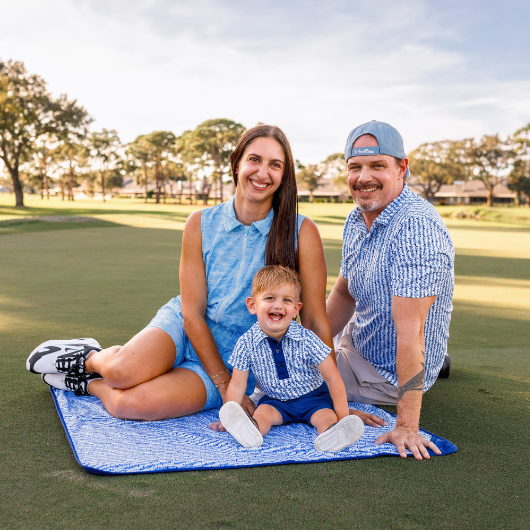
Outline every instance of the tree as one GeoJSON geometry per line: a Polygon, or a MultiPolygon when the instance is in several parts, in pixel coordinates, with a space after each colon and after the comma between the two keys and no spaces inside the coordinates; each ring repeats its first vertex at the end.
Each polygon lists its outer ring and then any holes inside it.
{"type": "Polygon", "coordinates": [[[160,203],[160,195],[163,189],[164,199],[164,204],[166,199],[165,188],[166,173],[165,168],[171,154],[175,153],[175,147],[176,137],[172,132],[166,131],[156,131],[143,137],[145,142],[151,146],[151,151],[152,163],[154,168],[155,178],[156,204],[160,203]]]}
{"type": "Polygon", "coordinates": [[[113,169],[115,163],[121,159],[118,149],[122,146],[116,130],[102,129],[102,132],[92,132],[88,138],[88,150],[92,159],[99,165],[100,179],[103,202],[105,202],[105,189],[106,180],[109,170],[113,169]]]}
{"type": "Polygon", "coordinates": [[[320,170],[318,165],[314,164],[306,166],[304,166],[299,163],[298,162],[298,166],[300,170],[296,175],[296,182],[309,191],[309,202],[313,203],[314,199],[313,193],[319,186],[319,182],[322,175],[322,171],[320,170]]]}
{"type": "Polygon", "coordinates": [[[484,135],[481,140],[474,142],[470,152],[471,157],[471,165],[473,169],[473,174],[478,180],[482,181],[488,191],[487,206],[491,206],[493,201],[493,192],[495,185],[499,183],[503,175],[510,165],[515,154],[509,147],[507,142],[503,142],[497,135],[484,135]]]}
{"type": "Polygon", "coordinates": [[[42,200],[46,194],[48,201],[50,197],[49,189],[51,172],[57,162],[56,155],[56,149],[50,146],[48,142],[44,142],[34,148],[30,158],[27,163],[27,171],[39,185],[42,200]]]}
{"type": "Polygon", "coordinates": [[[455,180],[462,180],[466,178],[469,172],[468,163],[468,153],[472,140],[467,139],[458,141],[449,140],[422,144],[407,156],[413,181],[421,187],[425,199],[433,204],[435,197],[442,185],[452,184],[455,180]]]}
{"type": "Polygon", "coordinates": [[[145,188],[145,202],[147,202],[148,194],[148,185],[150,178],[150,171],[152,167],[154,158],[153,147],[151,143],[146,140],[146,135],[140,135],[132,142],[127,146],[126,154],[128,161],[128,168],[130,172],[135,174],[139,185],[143,183],[145,188]]]}
{"type": "Polygon", "coordinates": [[[116,165],[110,169],[107,175],[106,182],[107,188],[112,190],[114,188],[119,188],[123,187],[124,180],[124,176],[126,172],[120,160],[116,165]]]}
{"type": "Polygon", "coordinates": [[[63,201],[65,196],[65,187],[68,192],[68,200],[74,201],[73,189],[77,182],[76,178],[87,165],[87,150],[85,146],[72,137],[66,137],[55,150],[55,159],[63,162],[63,176],[60,180],[63,201]]]}
{"type": "Polygon", "coordinates": [[[55,164],[54,149],[51,149],[49,142],[39,142],[37,147],[30,153],[26,152],[23,157],[19,162],[19,179],[24,187],[28,187],[33,194],[38,189],[43,200],[45,193],[49,200],[49,181],[52,168],[55,164]]]}
{"type": "Polygon", "coordinates": [[[85,191],[89,196],[93,198],[95,194],[97,186],[97,183],[99,179],[99,171],[89,170],[83,172],[81,176],[83,182],[83,186],[85,191]]]}
{"type": "MultiPolygon", "coordinates": [[[[168,160],[164,168],[165,174],[168,182],[170,186],[170,193],[172,197],[174,196],[173,189],[173,183],[183,182],[188,180],[189,174],[188,170],[185,164],[180,160],[168,160]]],[[[180,184],[178,189],[180,191],[178,199],[181,204],[182,192],[182,184],[180,184]]]]}
{"type": "Polygon", "coordinates": [[[191,138],[193,131],[183,131],[180,137],[177,138],[176,147],[177,158],[183,165],[186,169],[188,185],[188,190],[191,204],[194,204],[194,200],[196,201],[197,193],[196,195],[197,187],[192,185],[198,180],[198,173],[202,171],[202,163],[198,162],[197,154],[193,146],[193,142],[191,138]]]}
{"type": "Polygon", "coordinates": [[[84,131],[91,120],[85,109],[77,105],[76,101],[68,101],[67,96],[62,95],[55,99],[47,92],[45,80],[34,74],[28,74],[22,62],[14,61],[0,62],[0,156],[12,178],[17,207],[24,207],[23,188],[19,175],[20,163],[28,159],[30,154],[37,145],[37,141],[45,136],[62,136],[69,130],[84,131]]]}
{"type": "Polygon", "coordinates": [[[526,206],[529,206],[530,200],[530,160],[518,159],[514,161],[513,168],[507,179],[507,187],[516,193],[515,205],[517,206],[521,205],[523,193],[526,197],[526,206]]]}
{"type": "Polygon", "coordinates": [[[234,149],[240,137],[246,129],[243,125],[227,119],[215,119],[206,121],[198,126],[194,131],[186,131],[179,139],[178,150],[189,163],[195,162],[203,171],[204,178],[210,173],[211,181],[208,185],[205,180],[203,187],[203,198],[207,203],[209,190],[213,182],[219,181],[220,187],[220,200],[223,201],[223,179],[230,169],[230,155],[234,149]]]}
{"type": "Polygon", "coordinates": [[[337,187],[348,187],[347,165],[343,153],[334,153],[326,158],[326,159],[319,164],[320,169],[323,175],[325,175],[332,179],[333,185],[337,187]]]}
{"type": "Polygon", "coordinates": [[[508,188],[516,193],[516,206],[520,205],[523,193],[526,196],[525,205],[530,207],[530,124],[515,132],[512,142],[514,147],[515,157],[512,171],[508,174],[507,184],[508,188]]]}

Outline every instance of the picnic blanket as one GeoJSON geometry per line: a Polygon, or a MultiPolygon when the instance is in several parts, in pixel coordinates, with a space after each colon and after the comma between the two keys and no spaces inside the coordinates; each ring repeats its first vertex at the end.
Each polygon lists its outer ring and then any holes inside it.
{"type": "MultiPolygon", "coordinates": [[[[147,422],[116,419],[107,413],[99,399],[95,397],[77,397],[71,392],[50,388],[56,407],[77,461],[87,472],[105,475],[234,468],[299,463],[311,463],[338,460],[368,458],[385,455],[399,456],[393,444],[374,445],[375,439],[394,425],[396,416],[375,406],[352,402],[349,406],[380,416],[386,420],[388,427],[374,428],[366,426],[365,433],[357,443],[337,453],[316,452],[313,445],[317,434],[316,429],[306,424],[292,424],[273,427],[260,448],[243,448],[227,432],[221,433],[209,429],[209,424],[219,420],[217,408],[192,415],[164,421],[147,422]]],[[[421,429],[421,434],[435,443],[444,454],[457,452],[457,447],[449,441],[421,429]]]]}

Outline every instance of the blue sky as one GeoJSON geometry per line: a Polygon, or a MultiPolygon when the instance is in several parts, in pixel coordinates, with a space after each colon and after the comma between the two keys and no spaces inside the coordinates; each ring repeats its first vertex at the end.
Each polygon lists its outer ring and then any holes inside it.
{"type": "Polygon", "coordinates": [[[24,61],[29,71],[43,75],[54,94],[65,93],[83,105],[95,119],[94,128],[115,128],[124,142],[154,130],[168,129],[178,134],[209,118],[226,117],[250,126],[260,121],[281,126],[291,141],[295,157],[305,162],[316,162],[341,149],[351,128],[373,118],[391,123],[401,131],[407,151],[426,141],[499,133],[505,136],[530,122],[530,1],[452,1],[300,1],[184,0],[19,0],[2,4],[0,26],[0,58],[24,61]]]}

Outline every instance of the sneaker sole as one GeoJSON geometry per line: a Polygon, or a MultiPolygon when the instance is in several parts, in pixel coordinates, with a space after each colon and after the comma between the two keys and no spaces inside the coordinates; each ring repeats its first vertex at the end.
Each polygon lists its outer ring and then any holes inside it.
{"type": "MultiPolygon", "coordinates": [[[[49,386],[57,389],[75,393],[75,389],[67,387],[65,381],[66,377],[71,378],[70,374],[60,373],[56,373],[54,374],[41,374],[41,379],[49,386]]],[[[87,379],[87,383],[93,380],[98,379],[102,379],[100,374],[95,373],[90,375],[87,379]]],[[[91,395],[87,392],[81,395],[91,395]]]]}
{"type": "Polygon", "coordinates": [[[257,447],[261,446],[263,442],[263,438],[260,432],[254,425],[241,407],[235,402],[231,401],[224,404],[220,410],[219,415],[222,425],[243,447],[257,447]]]}
{"type": "Polygon", "coordinates": [[[334,426],[317,437],[314,444],[316,451],[337,452],[353,444],[361,438],[364,433],[364,425],[361,419],[353,415],[344,418],[334,426]]]}
{"type": "Polygon", "coordinates": [[[45,373],[64,373],[58,371],[55,366],[55,362],[51,363],[46,363],[45,360],[43,362],[39,363],[45,356],[56,353],[62,349],[61,346],[71,345],[74,346],[78,346],[87,345],[96,349],[101,349],[101,347],[95,339],[88,338],[84,339],[60,340],[52,340],[44,342],[32,351],[26,362],[26,369],[32,373],[36,373],[40,374],[45,373]],[[42,367],[36,368],[37,363],[43,365],[42,367]]]}
{"type": "Polygon", "coordinates": [[[41,379],[49,386],[61,390],[70,391],[74,391],[71,389],[66,387],[65,378],[70,376],[68,374],[60,373],[55,373],[53,374],[42,374],[41,379]]]}

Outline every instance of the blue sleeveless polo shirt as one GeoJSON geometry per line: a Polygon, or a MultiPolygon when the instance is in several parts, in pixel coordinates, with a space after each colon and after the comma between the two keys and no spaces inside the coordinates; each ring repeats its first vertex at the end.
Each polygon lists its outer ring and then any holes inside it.
{"type": "MultiPolygon", "coordinates": [[[[232,367],[227,361],[240,336],[251,328],[257,320],[255,315],[250,314],[246,306],[246,299],[251,293],[252,280],[256,272],[265,265],[265,248],[273,217],[272,208],[266,218],[246,226],[238,221],[235,214],[234,197],[227,202],[202,210],[201,217],[202,250],[208,288],[208,296],[206,312],[206,322],[212,333],[222,359],[231,371],[232,367]]],[[[219,393],[200,364],[199,359],[183,329],[180,295],[161,308],[148,327],[156,327],[164,330],[173,338],[177,349],[177,356],[174,367],[178,366],[190,369],[199,375],[205,384],[208,396],[206,409],[222,405],[219,393]]],[[[255,379],[250,373],[246,394],[252,393],[255,386],[255,379]]],[[[298,214],[296,241],[298,232],[305,217],[298,214]]]]}

